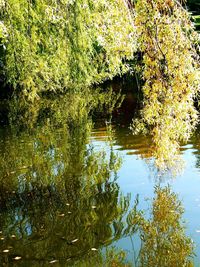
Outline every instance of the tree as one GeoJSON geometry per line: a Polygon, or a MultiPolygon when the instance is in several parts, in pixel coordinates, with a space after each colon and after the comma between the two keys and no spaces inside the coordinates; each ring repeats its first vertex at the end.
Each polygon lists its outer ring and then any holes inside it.
{"type": "Polygon", "coordinates": [[[5,2],[1,0],[1,7],[0,18],[1,24],[5,26],[7,33],[7,42],[0,37],[0,45],[4,47],[4,52],[0,56],[0,60],[4,63],[0,72],[0,77],[4,78],[5,84],[14,89],[14,95],[20,95],[21,99],[25,96],[26,100],[33,101],[39,97],[45,92],[65,92],[71,90],[79,90],[94,83],[98,83],[111,78],[118,74],[123,73],[127,70],[127,66],[122,60],[132,58],[135,44],[134,40],[131,14],[123,0],[111,0],[107,1],[81,0],[76,1],[66,0],[59,1],[55,0],[8,0],[5,2]]]}
{"type": "Polygon", "coordinates": [[[198,114],[194,106],[194,100],[199,92],[200,78],[198,56],[196,50],[198,40],[198,36],[196,35],[188,13],[177,0],[141,0],[136,3],[134,11],[135,13],[135,25],[137,29],[138,43],[138,49],[142,56],[140,68],[142,78],[144,82],[142,89],[144,97],[143,108],[141,111],[141,120],[135,120],[133,124],[133,129],[137,132],[141,130],[148,132],[152,136],[153,144],[152,146],[153,154],[157,160],[156,164],[163,170],[169,167],[178,159],[178,150],[180,142],[187,142],[198,121],[198,114]]]}

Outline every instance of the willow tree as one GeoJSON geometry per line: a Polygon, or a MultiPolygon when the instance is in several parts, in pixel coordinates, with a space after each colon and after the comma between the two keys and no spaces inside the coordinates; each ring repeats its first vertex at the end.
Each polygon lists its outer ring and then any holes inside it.
{"type": "Polygon", "coordinates": [[[127,67],[122,60],[132,58],[135,44],[133,33],[132,16],[126,4],[123,0],[95,0],[79,0],[75,1],[69,0],[0,0],[1,9],[0,14],[0,44],[3,48],[0,58],[2,65],[0,72],[1,79],[4,79],[4,83],[14,89],[14,95],[19,94],[27,99],[31,101],[41,96],[42,92],[62,92],[71,89],[76,90],[111,78],[116,75],[126,71],[127,67]],[[7,33],[5,38],[1,38],[2,32],[2,25],[7,33]]]}
{"type": "Polygon", "coordinates": [[[195,127],[198,120],[198,115],[193,104],[199,90],[199,70],[198,57],[196,51],[198,39],[196,35],[188,13],[181,5],[181,1],[175,0],[79,0],[0,0],[0,78],[8,86],[14,89],[14,95],[20,95],[20,99],[25,99],[31,102],[49,92],[81,91],[85,87],[111,78],[128,70],[127,60],[133,59],[137,51],[140,56],[139,70],[142,75],[143,83],[142,89],[144,97],[140,121],[134,121],[136,132],[142,129],[151,134],[153,138],[153,154],[157,160],[157,164],[164,170],[178,155],[179,142],[187,141],[195,127]]]}
{"type": "Polygon", "coordinates": [[[143,84],[142,90],[144,95],[143,106],[141,113],[141,120],[134,120],[133,127],[136,132],[141,130],[151,135],[153,142],[153,155],[155,156],[157,165],[163,170],[169,167],[177,160],[179,144],[188,140],[198,121],[198,114],[194,105],[194,100],[199,92],[200,78],[199,65],[197,53],[197,48],[198,36],[196,35],[188,13],[182,6],[179,1],[173,0],[138,0],[134,8],[135,18],[135,24],[137,33],[138,49],[140,51],[142,58],[139,68],[142,74],[143,84]]]}

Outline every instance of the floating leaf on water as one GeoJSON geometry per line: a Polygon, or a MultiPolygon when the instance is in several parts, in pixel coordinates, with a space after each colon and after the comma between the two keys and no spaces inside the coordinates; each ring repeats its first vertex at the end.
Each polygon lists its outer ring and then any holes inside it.
{"type": "Polygon", "coordinates": [[[23,257],[17,256],[13,258],[15,260],[19,260],[23,257]]]}
{"type": "Polygon", "coordinates": [[[73,243],[74,243],[78,241],[78,239],[75,239],[70,242],[73,243]]]}
{"type": "Polygon", "coordinates": [[[26,169],[30,167],[28,166],[23,166],[18,169],[26,169]]]}
{"type": "Polygon", "coordinates": [[[64,217],[66,215],[64,213],[62,214],[57,215],[60,217],[64,217]]]}
{"type": "Polygon", "coordinates": [[[9,249],[7,249],[3,250],[4,253],[8,253],[9,251],[9,249]]]}
{"type": "Polygon", "coordinates": [[[92,251],[97,251],[97,249],[95,248],[91,248],[92,251]]]}
{"type": "Polygon", "coordinates": [[[57,263],[59,261],[57,260],[53,260],[49,262],[50,264],[57,263]]]}

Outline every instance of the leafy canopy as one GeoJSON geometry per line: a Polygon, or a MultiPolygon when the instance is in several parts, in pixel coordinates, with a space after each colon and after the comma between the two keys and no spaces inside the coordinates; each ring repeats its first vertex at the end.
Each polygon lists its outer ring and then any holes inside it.
{"type": "Polygon", "coordinates": [[[135,43],[133,35],[132,15],[123,0],[80,0],[76,1],[68,0],[9,0],[5,2],[1,0],[0,25],[0,45],[4,47],[0,55],[0,59],[2,67],[0,71],[0,76],[4,77],[5,83],[15,88],[15,94],[22,93],[28,100],[32,101],[40,96],[42,92],[54,91],[55,92],[62,92],[69,88],[75,90],[100,82],[106,79],[110,79],[114,76],[127,70],[127,66],[123,62],[123,58],[130,59],[133,55],[135,43]],[[5,28],[7,34],[6,39],[1,37],[5,28]]]}

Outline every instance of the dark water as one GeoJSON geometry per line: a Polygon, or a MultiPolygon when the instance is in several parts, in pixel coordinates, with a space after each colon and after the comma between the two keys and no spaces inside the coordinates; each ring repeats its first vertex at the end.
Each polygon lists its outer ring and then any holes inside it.
{"type": "MultiPolygon", "coordinates": [[[[0,266],[135,266],[141,243],[140,234],[133,232],[134,221],[127,219],[136,199],[138,200],[138,210],[149,211],[154,195],[154,187],[159,184],[163,187],[169,183],[172,191],[178,193],[178,198],[182,201],[185,211],[183,217],[187,231],[183,234],[194,239],[196,256],[192,259],[196,267],[200,261],[200,170],[200,140],[198,134],[194,136],[188,144],[182,147],[182,155],[185,162],[185,168],[182,174],[176,177],[167,174],[163,176],[156,172],[148,151],[150,140],[142,136],[133,136],[125,125],[113,125],[112,131],[102,123],[92,126],[90,122],[85,122],[76,126],[56,127],[48,125],[36,128],[28,132],[19,132],[7,129],[1,129],[0,154],[1,158],[0,163],[0,266]]],[[[149,264],[140,266],[160,266],[149,264]]],[[[167,266],[183,266],[180,264],[172,265],[167,266]]]]}

